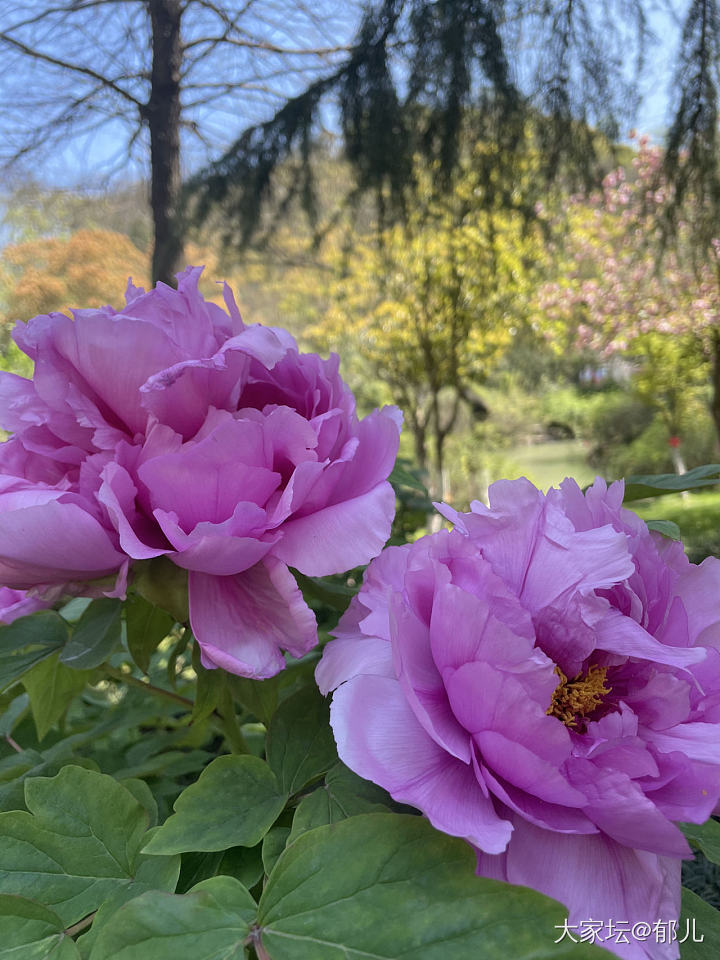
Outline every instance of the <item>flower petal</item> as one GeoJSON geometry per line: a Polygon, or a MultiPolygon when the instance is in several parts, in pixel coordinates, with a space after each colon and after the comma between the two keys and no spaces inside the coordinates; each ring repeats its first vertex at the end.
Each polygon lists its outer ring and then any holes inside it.
{"type": "Polygon", "coordinates": [[[510,824],[498,816],[490,799],[484,796],[471,766],[451,757],[428,736],[409,707],[396,680],[379,676],[359,676],[342,685],[335,693],[331,709],[331,721],[341,759],[359,775],[385,787],[396,800],[416,806],[423,811],[435,827],[451,835],[463,837],[481,848],[493,852],[504,850],[510,837],[510,824]],[[373,723],[362,722],[367,715],[373,718],[373,723]]]}
{"type": "Polygon", "coordinates": [[[220,667],[237,675],[261,679],[275,675],[286,666],[280,648],[299,658],[317,644],[317,629],[314,614],[307,606],[292,576],[282,563],[269,558],[248,570],[233,577],[214,576],[194,571],[190,572],[188,582],[191,625],[202,651],[202,663],[208,668],[220,667]]]}

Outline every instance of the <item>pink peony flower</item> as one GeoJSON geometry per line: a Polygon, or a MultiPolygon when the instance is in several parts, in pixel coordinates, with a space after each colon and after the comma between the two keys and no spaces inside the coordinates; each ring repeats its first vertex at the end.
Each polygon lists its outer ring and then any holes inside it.
{"type": "Polygon", "coordinates": [[[0,423],[15,435],[0,447],[0,584],[16,589],[67,587],[70,593],[99,591],[86,581],[115,575],[115,584],[101,588],[110,595],[123,595],[129,563],[165,556],[188,571],[190,619],[206,665],[246,676],[269,677],[284,667],[283,649],[300,657],[317,643],[316,622],[287,567],[312,575],[330,575],[366,562],[378,553],[390,532],[395,496],[387,480],[397,452],[401,414],[391,407],[358,421],[352,394],[338,374],[339,359],[301,353],[286,330],[244,325],[229,289],[223,290],[227,311],[203,299],[197,288],[201,268],[188,268],[179,278],[178,291],[161,284],[148,293],[129,284],[125,309],[118,313],[110,307],[37,317],[15,331],[16,342],[36,363],[32,381],[7,374],[0,379],[0,423]]]}
{"type": "Polygon", "coordinates": [[[5,587],[0,587],[0,624],[9,624],[20,617],[33,613],[48,606],[46,602],[37,597],[28,594],[24,591],[15,590],[5,587]]]}
{"type": "MultiPolygon", "coordinates": [[[[335,691],[330,716],[341,759],[358,774],[383,786],[399,801],[418,807],[438,829],[466,839],[477,848],[479,874],[538,889],[568,905],[571,924],[592,918],[633,923],[678,920],[681,859],[691,852],[675,821],[705,822],[720,799],[720,561],[710,558],[697,567],[689,563],[680,545],[652,533],[634,514],[622,508],[623,485],[597,481],[584,495],[572,479],[544,495],[522,478],[492,486],[489,509],[476,501],[469,514],[439,508],[456,526],[404,547],[387,549],[370,565],[363,588],[344,616],[316,671],[322,692],[335,691]]],[[[634,942],[603,944],[625,958],[676,958],[678,945],[634,942]]]]}

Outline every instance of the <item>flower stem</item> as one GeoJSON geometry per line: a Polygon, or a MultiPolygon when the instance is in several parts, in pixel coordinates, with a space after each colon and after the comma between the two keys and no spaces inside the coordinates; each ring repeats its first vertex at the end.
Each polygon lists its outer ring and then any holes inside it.
{"type": "Polygon", "coordinates": [[[64,930],[64,934],[69,937],[73,937],[91,925],[96,915],[97,911],[93,911],[93,912],[73,925],[64,930]]]}
{"type": "Polygon", "coordinates": [[[147,681],[142,680],[130,673],[126,673],[121,670],[112,667],[108,664],[104,664],[100,667],[109,677],[120,682],[142,689],[155,696],[171,700],[184,706],[192,710],[194,706],[193,701],[175,692],[157,686],[147,681]]]}
{"type": "Polygon", "coordinates": [[[221,720],[222,729],[228,744],[233,754],[246,754],[250,752],[237,720],[234,704],[230,690],[224,685],[218,698],[217,712],[221,720]]]}

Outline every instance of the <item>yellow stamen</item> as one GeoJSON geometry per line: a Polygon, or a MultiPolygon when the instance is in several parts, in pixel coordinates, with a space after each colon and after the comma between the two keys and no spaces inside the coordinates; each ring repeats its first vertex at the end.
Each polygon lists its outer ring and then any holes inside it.
{"type": "Polygon", "coordinates": [[[551,703],[546,714],[555,716],[567,726],[574,729],[602,703],[603,697],[610,693],[612,688],[605,685],[607,668],[591,665],[584,677],[581,672],[570,681],[557,665],[554,672],[560,677],[560,682],[553,693],[551,703]]]}

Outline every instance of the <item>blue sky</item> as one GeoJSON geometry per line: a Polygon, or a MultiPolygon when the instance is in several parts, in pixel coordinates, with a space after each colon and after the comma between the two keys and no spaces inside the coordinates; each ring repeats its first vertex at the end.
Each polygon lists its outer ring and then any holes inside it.
{"type": "MultiPolygon", "coordinates": [[[[148,144],[142,135],[129,159],[125,150],[134,117],[127,119],[110,120],[102,124],[89,125],[85,131],[54,149],[36,153],[26,168],[34,178],[61,186],[70,186],[95,180],[101,172],[114,171],[114,178],[138,179],[147,175],[148,144]]],[[[650,49],[642,85],[642,97],[635,124],[639,131],[650,133],[654,140],[661,141],[668,118],[668,96],[679,29],[667,7],[667,0],[656,0],[657,5],[648,25],[659,41],[650,49]]],[[[199,143],[187,138],[184,145],[185,171],[193,169],[217,153],[232,140],[242,126],[238,121],[240,111],[251,122],[262,118],[270,112],[269,105],[251,101],[252,94],[240,101],[230,99],[218,109],[197,107],[194,118],[211,130],[212,151],[201,148],[199,143]]],[[[357,16],[345,16],[332,23],[333,41],[340,43],[349,41],[355,31],[357,16]]],[[[298,82],[284,77],[278,82],[283,93],[298,88],[298,82]]],[[[235,61],[229,60],[225,69],[230,71],[236,68],[235,61]]],[[[684,0],[669,0],[677,6],[684,6],[684,0]]],[[[136,40],[139,50],[146,41],[141,37],[136,40]]],[[[7,103],[7,92],[0,89],[0,95],[4,95],[7,103]]],[[[41,0],[27,0],[29,5],[41,0]]]]}

